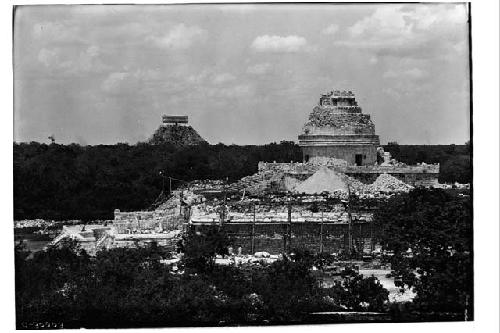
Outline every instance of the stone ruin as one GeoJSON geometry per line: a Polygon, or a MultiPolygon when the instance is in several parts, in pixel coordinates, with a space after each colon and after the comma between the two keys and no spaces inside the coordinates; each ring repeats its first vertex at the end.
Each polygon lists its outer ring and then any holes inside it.
{"type": "Polygon", "coordinates": [[[321,95],[318,105],[314,107],[307,121],[303,127],[303,132],[298,138],[303,151],[303,161],[308,162],[311,158],[320,157],[325,157],[345,160],[349,165],[374,165],[377,161],[377,148],[380,144],[379,138],[375,133],[375,126],[371,120],[370,115],[362,113],[362,109],[358,105],[354,95],[351,91],[333,91],[321,95]]]}
{"type": "MultiPolygon", "coordinates": [[[[390,153],[384,151],[380,144],[379,138],[375,131],[375,127],[369,115],[363,113],[356,100],[354,93],[336,90],[321,95],[317,106],[315,106],[303,128],[303,133],[299,135],[299,145],[302,149],[304,165],[311,165],[310,170],[317,160],[324,161],[331,159],[333,161],[344,160],[347,165],[332,165],[331,167],[367,184],[373,183],[380,175],[386,173],[412,186],[438,186],[439,164],[429,165],[424,163],[414,166],[408,166],[391,158],[390,153]]],[[[303,171],[304,167],[293,165],[296,170],[303,171]]],[[[282,166],[289,172],[291,166],[282,166]]],[[[264,170],[266,166],[259,166],[259,170],[264,170]]]]}
{"type": "Polygon", "coordinates": [[[188,124],[188,116],[172,116],[164,115],[162,118],[162,123],[149,140],[148,143],[153,144],[172,144],[176,146],[182,146],[197,145],[207,143],[197,132],[197,131],[188,124]]]}

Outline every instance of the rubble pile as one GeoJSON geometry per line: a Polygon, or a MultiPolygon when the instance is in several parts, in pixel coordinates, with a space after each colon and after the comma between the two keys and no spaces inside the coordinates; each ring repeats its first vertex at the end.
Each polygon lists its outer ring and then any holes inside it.
{"type": "Polygon", "coordinates": [[[190,182],[188,186],[189,190],[198,192],[215,191],[221,191],[224,189],[225,183],[223,180],[197,180],[190,182]]]}
{"type": "Polygon", "coordinates": [[[283,180],[283,184],[286,191],[294,191],[296,187],[300,184],[300,181],[297,179],[292,177],[286,176],[285,176],[283,180]]]}
{"type": "Polygon", "coordinates": [[[182,193],[183,201],[188,205],[192,205],[194,204],[203,202],[205,199],[206,198],[201,195],[196,194],[190,191],[183,191],[182,193]]]}
{"type": "Polygon", "coordinates": [[[49,227],[57,224],[56,223],[55,221],[51,221],[40,219],[36,219],[34,220],[24,220],[14,221],[14,227],[17,228],[42,228],[49,227]]]}
{"type": "Polygon", "coordinates": [[[328,192],[332,193],[343,192],[347,193],[348,191],[346,180],[342,176],[336,172],[332,170],[325,167],[322,167],[310,177],[300,184],[295,187],[295,191],[299,193],[313,194],[317,193],[328,192]]]}
{"type": "MultiPolygon", "coordinates": [[[[348,163],[342,160],[332,159],[326,158],[335,162],[328,163],[320,162],[317,165],[315,161],[316,157],[312,157],[307,163],[297,163],[293,162],[287,163],[273,163],[259,162],[258,167],[258,172],[271,171],[287,174],[288,173],[313,173],[318,170],[321,165],[325,164],[330,167],[335,167],[337,162],[339,163],[339,167],[345,168],[348,163]]],[[[318,161],[320,161],[324,158],[320,157],[318,161]]]]}
{"type": "Polygon", "coordinates": [[[170,210],[174,209],[179,206],[180,202],[180,198],[178,193],[175,191],[174,191],[172,196],[166,201],[159,205],[156,209],[157,210],[170,210]]]}
{"type": "Polygon", "coordinates": [[[367,186],[367,190],[374,192],[408,192],[413,187],[390,175],[385,173],[379,176],[372,184],[367,186]]]}
{"type": "Polygon", "coordinates": [[[237,182],[233,184],[229,187],[233,190],[246,190],[249,194],[256,195],[264,194],[267,191],[273,186],[277,186],[281,181],[283,177],[283,173],[270,170],[268,170],[244,177],[237,182]]]}
{"type": "Polygon", "coordinates": [[[350,177],[346,175],[346,179],[351,189],[351,191],[356,192],[363,192],[367,189],[367,185],[356,179],[352,177],[350,177]]]}
{"type": "Polygon", "coordinates": [[[211,215],[211,214],[217,217],[220,212],[220,204],[216,201],[215,201],[211,203],[205,203],[194,206],[193,206],[192,210],[192,214],[195,215],[211,215]]]}

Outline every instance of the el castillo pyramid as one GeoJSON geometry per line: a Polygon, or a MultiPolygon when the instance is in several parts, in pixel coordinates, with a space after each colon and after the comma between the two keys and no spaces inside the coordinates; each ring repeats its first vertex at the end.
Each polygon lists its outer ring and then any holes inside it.
{"type": "Polygon", "coordinates": [[[197,145],[207,143],[207,141],[202,138],[195,129],[188,124],[188,116],[171,116],[163,115],[163,122],[148,141],[148,143],[157,145],[160,144],[172,144],[176,146],[182,146],[197,145]]]}

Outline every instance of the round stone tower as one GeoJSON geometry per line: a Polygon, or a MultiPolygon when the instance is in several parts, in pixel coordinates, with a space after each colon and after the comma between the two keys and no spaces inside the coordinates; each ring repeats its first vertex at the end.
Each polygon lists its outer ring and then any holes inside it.
{"type": "Polygon", "coordinates": [[[380,144],[379,137],[375,133],[375,127],[368,114],[362,114],[362,110],[358,105],[354,95],[351,91],[333,91],[321,95],[319,104],[315,106],[303,128],[303,133],[298,137],[299,144],[302,148],[304,163],[315,157],[327,157],[346,160],[349,165],[374,165],[377,161],[377,148],[380,144]]]}

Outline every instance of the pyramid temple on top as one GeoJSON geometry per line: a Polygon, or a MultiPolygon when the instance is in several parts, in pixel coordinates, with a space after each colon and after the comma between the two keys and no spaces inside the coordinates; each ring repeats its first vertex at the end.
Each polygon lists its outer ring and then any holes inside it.
{"type": "Polygon", "coordinates": [[[358,104],[354,94],[350,91],[341,91],[335,90],[321,95],[318,105],[314,107],[307,122],[303,127],[303,133],[298,136],[299,144],[302,148],[304,162],[308,162],[310,158],[327,157],[344,160],[350,165],[373,165],[377,163],[377,148],[380,144],[379,136],[375,134],[375,126],[370,118],[370,114],[363,114],[361,108],[358,104]]]}

